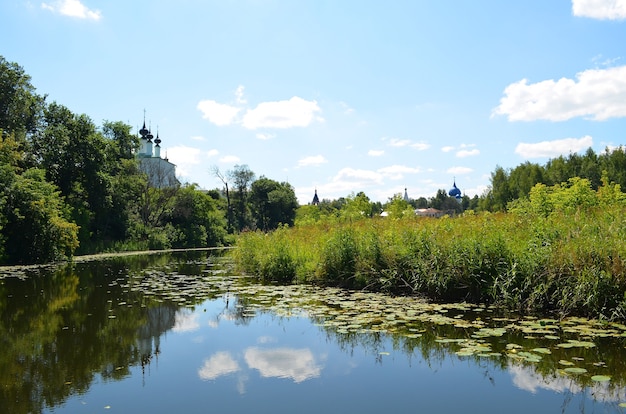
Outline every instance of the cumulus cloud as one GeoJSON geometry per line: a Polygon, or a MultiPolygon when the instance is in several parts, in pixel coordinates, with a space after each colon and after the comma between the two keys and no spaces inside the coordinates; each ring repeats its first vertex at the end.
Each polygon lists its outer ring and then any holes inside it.
{"type": "Polygon", "coordinates": [[[567,138],[558,140],[546,141],[535,143],[519,143],[514,151],[521,156],[527,158],[555,157],[561,155],[578,152],[592,146],[593,142],[592,137],[587,135],[581,138],[567,138]]]}
{"type": "Polygon", "coordinates": [[[320,155],[315,155],[317,156],[310,156],[303,158],[298,161],[298,165],[299,167],[310,166],[317,166],[328,162],[326,158],[324,156],[320,155]]]}
{"type": "Polygon", "coordinates": [[[241,109],[227,104],[218,103],[213,100],[203,100],[198,103],[197,107],[203,114],[203,118],[218,126],[224,126],[229,125],[235,121],[236,117],[240,110],[241,109]]]}
{"type": "Polygon", "coordinates": [[[218,155],[219,153],[220,152],[216,149],[212,149],[208,151],[207,150],[206,156],[210,158],[218,155]]]}
{"type": "Polygon", "coordinates": [[[626,0],[572,0],[572,13],[576,16],[604,20],[619,20],[626,19],[626,0]]]}
{"type": "Polygon", "coordinates": [[[421,141],[416,143],[410,144],[410,147],[421,151],[428,149],[431,145],[425,142],[421,141]]]}
{"type": "Polygon", "coordinates": [[[192,166],[200,163],[201,150],[197,148],[185,146],[175,146],[167,149],[167,156],[170,161],[177,166],[177,176],[186,177],[190,175],[189,170],[192,166]]]}
{"type": "Polygon", "coordinates": [[[527,79],[523,79],[506,87],[504,91],[504,96],[500,101],[500,105],[493,110],[492,115],[507,115],[509,121],[531,121],[538,120],[563,121],[576,117],[586,117],[593,120],[602,121],[611,118],[626,116],[626,66],[604,69],[593,69],[584,71],[577,74],[575,79],[562,78],[557,81],[547,80],[532,84],[529,84],[527,79]]]}
{"type": "Polygon", "coordinates": [[[470,149],[472,150],[466,149],[462,149],[464,150],[459,150],[456,154],[456,155],[458,158],[462,158],[479,155],[480,153],[481,152],[477,149],[470,149]]]}
{"type": "Polygon", "coordinates": [[[409,167],[401,165],[394,165],[387,167],[381,168],[377,170],[379,173],[393,180],[398,180],[404,178],[404,174],[416,174],[422,171],[418,168],[409,167]]]}
{"type": "Polygon", "coordinates": [[[384,155],[384,150],[369,150],[368,153],[369,156],[376,157],[384,155]]]}
{"type": "MultiPolygon", "coordinates": [[[[395,147],[402,147],[407,146],[412,143],[411,142],[411,141],[407,139],[389,138],[388,141],[389,141],[389,145],[395,147]]],[[[383,140],[387,140],[387,138],[383,138],[383,140]]]]}
{"type": "Polygon", "coordinates": [[[430,148],[430,144],[423,141],[418,142],[414,143],[409,139],[405,139],[393,138],[383,137],[382,140],[384,141],[388,141],[388,145],[394,147],[404,147],[408,146],[415,149],[420,150],[425,150],[430,148]]]}
{"type": "Polygon", "coordinates": [[[41,8],[66,16],[96,21],[102,18],[101,12],[98,10],[93,10],[82,4],[80,0],[58,0],[51,3],[41,3],[41,8]]]}
{"type": "Polygon", "coordinates": [[[258,139],[263,140],[267,140],[271,139],[275,137],[275,134],[263,133],[257,133],[256,136],[258,139]]]}
{"type": "Polygon", "coordinates": [[[442,151],[446,153],[449,152],[453,151],[456,148],[452,146],[445,146],[441,148],[442,151]]]}
{"type": "Polygon", "coordinates": [[[247,101],[244,97],[244,89],[245,89],[243,85],[239,85],[235,92],[237,103],[241,104],[245,104],[248,102],[247,101]]]}
{"type": "Polygon", "coordinates": [[[296,127],[305,127],[311,124],[315,120],[321,121],[323,120],[315,115],[321,111],[316,101],[307,101],[299,97],[295,96],[288,100],[268,102],[262,102],[253,109],[248,109],[242,120],[242,124],[245,128],[254,130],[260,128],[271,128],[282,129],[296,127]]]}

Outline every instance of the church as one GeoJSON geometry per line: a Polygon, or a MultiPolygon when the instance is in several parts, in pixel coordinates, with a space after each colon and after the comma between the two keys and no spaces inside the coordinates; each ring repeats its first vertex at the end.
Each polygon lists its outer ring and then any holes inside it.
{"type": "Polygon", "coordinates": [[[148,128],[147,130],[144,119],[143,127],[139,130],[140,138],[140,148],[136,155],[139,161],[139,169],[148,176],[148,181],[151,187],[158,188],[174,188],[180,186],[180,182],[176,177],[176,166],[166,158],[161,158],[160,149],[161,139],[159,138],[158,131],[153,143],[154,137],[148,128]]]}

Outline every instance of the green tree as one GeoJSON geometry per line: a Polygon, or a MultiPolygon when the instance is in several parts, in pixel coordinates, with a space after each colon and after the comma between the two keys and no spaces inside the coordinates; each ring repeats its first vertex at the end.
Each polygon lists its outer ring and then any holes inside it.
{"type": "Polygon", "coordinates": [[[226,234],[225,229],[226,225],[224,217],[217,207],[217,201],[208,194],[200,190],[194,184],[181,187],[174,198],[172,209],[167,220],[175,229],[171,242],[172,247],[183,248],[215,246],[222,245],[226,234]]]}
{"type": "Polygon", "coordinates": [[[66,219],[69,212],[57,188],[45,180],[44,171],[39,169],[31,168],[22,172],[17,164],[24,155],[19,152],[17,143],[10,135],[0,140],[0,186],[2,193],[0,200],[0,225],[2,229],[2,236],[0,240],[0,260],[5,263],[44,263],[71,256],[78,246],[77,226],[66,219]]]}
{"type": "Polygon", "coordinates": [[[392,197],[386,205],[385,210],[390,218],[401,218],[406,216],[410,214],[413,215],[414,211],[410,204],[406,201],[404,199],[401,193],[397,193],[392,197]]]}
{"type": "Polygon", "coordinates": [[[250,195],[250,201],[257,228],[266,231],[276,229],[279,225],[284,224],[290,226],[294,225],[298,203],[293,187],[289,183],[283,182],[281,183],[262,176],[251,184],[250,195]]]}
{"type": "Polygon", "coordinates": [[[340,215],[343,219],[358,220],[356,219],[368,218],[372,216],[372,211],[373,207],[369,197],[362,191],[355,195],[354,193],[347,197],[343,206],[340,211],[340,215]]]}
{"type": "Polygon", "coordinates": [[[31,83],[31,79],[18,64],[6,61],[4,57],[0,56],[0,128],[5,136],[12,135],[15,140],[23,142],[27,135],[35,132],[38,128],[44,106],[45,98],[36,94],[35,89],[31,83]]]}
{"type": "Polygon", "coordinates": [[[255,174],[251,171],[247,165],[235,165],[233,170],[228,171],[227,175],[233,184],[234,188],[233,201],[234,207],[233,211],[235,226],[238,231],[253,227],[253,219],[251,213],[250,206],[248,202],[248,195],[250,187],[255,178],[255,174]]]}

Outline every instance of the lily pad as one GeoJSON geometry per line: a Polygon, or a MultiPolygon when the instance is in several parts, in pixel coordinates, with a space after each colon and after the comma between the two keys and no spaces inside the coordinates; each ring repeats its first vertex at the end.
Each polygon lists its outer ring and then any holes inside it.
{"type": "Polygon", "coordinates": [[[586,369],[578,367],[569,367],[567,368],[566,368],[562,371],[572,374],[583,374],[589,371],[586,370],[586,369]]]}
{"type": "Polygon", "coordinates": [[[593,381],[600,382],[606,382],[611,380],[611,377],[607,375],[595,375],[591,377],[592,382],[593,381]]]}

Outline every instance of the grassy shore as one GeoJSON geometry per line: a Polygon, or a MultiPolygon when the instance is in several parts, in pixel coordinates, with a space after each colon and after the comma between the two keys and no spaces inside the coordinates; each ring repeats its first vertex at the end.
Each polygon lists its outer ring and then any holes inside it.
{"type": "Polygon", "coordinates": [[[420,295],[435,301],[460,301],[493,304],[507,310],[525,313],[554,313],[558,315],[577,315],[615,320],[626,320],[626,207],[616,206],[609,208],[579,209],[565,213],[554,212],[546,216],[505,213],[476,215],[470,214],[455,218],[432,219],[415,217],[400,219],[379,218],[337,223],[282,228],[272,233],[251,232],[240,235],[236,248],[231,252],[238,270],[268,282],[320,284],[406,295],[420,295]]]}

